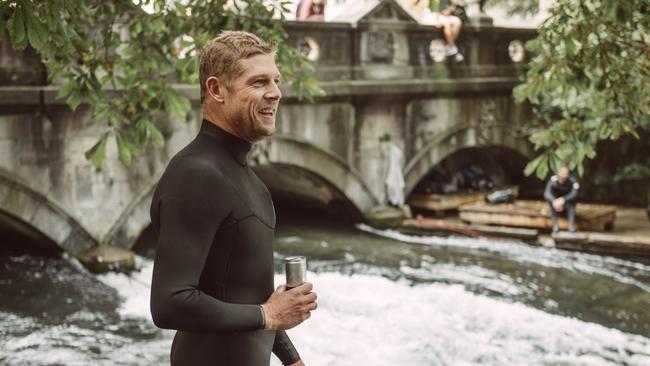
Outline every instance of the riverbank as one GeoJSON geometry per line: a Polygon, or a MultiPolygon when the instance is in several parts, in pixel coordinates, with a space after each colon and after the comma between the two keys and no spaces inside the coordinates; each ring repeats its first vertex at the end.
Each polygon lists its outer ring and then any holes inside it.
{"type": "Polygon", "coordinates": [[[584,231],[579,231],[575,233],[561,232],[555,236],[546,230],[516,228],[500,226],[473,225],[464,222],[455,214],[449,214],[443,217],[424,216],[420,215],[413,219],[406,220],[400,225],[399,230],[408,233],[430,233],[447,232],[476,237],[496,237],[516,239],[520,239],[531,244],[562,249],[581,251],[603,255],[610,255],[647,263],[650,262],[650,223],[643,208],[616,206],[616,218],[612,230],[602,232],[584,231]]]}

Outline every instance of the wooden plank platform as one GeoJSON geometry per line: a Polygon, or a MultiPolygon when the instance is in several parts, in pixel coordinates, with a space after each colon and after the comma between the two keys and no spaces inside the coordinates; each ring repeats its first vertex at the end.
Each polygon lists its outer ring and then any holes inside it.
{"type": "Polygon", "coordinates": [[[473,224],[468,226],[468,228],[491,236],[507,238],[513,238],[527,240],[536,241],[539,235],[539,230],[535,229],[523,228],[509,227],[497,226],[479,225],[473,224]]]}
{"type": "Polygon", "coordinates": [[[456,209],[465,204],[477,202],[483,202],[488,194],[497,190],[511,189],[516,197],[518,194],[518,186],[509,186],[488,191],[464,192],[449,194],[413,194],[409,196],[408,205],[414,208],[432,211],[442,211],[456,209]]]}
{"type": "MultiPolygon", "coordinates": [[[[492,225],[546,229],[552,229],[549,204],[543,201],[531,201],[522,200],[509,204],[491,204],[480,202],[462,205],[459,209],[459,217],[464,222],[482,225],[492,225]]],[[[586,231],[603,231],[613,228],[616,212],[616,206],[577,203],[576,216],[576,229],[586,231]]],[[[560,215],[559,225],[561,229],[566,230],[569,225],[565,215],[560,215]]]]}
{"type": "Polygon", "coordinates": [[[445,220],[429,218],[418,216],[417,218],[404,220],[399,228],[400,231],[410,234],[422,234],[433,233],[441,231],[455,233],[471,237],[494,237],[513,238],[536,241],[539,231],[535,229],[516,228],[479,225],[467,225],[460,223],[456,223],[445,220]]]}
{"type": "Polygon", "coordinates": [[[589,252],[596,254],[603,254],[638,259],[650,259],[650,237],[632,236],[587,232],[580,232],[574,233],[564,232],[560,232],[552,236],[556,248],[589,252]]]}
{"type": "Polygon", "coordinates": [[[445,220],[429,218],[426,218],[419,216],[413,219],[407,219],[403,221],[399,228],[399,230],[407,233],[422,234],[439,231],[455,233],[471,237],[477,237],[482,236],[480,232],[468,228],[467,225],[451,223],[445,220]]]}

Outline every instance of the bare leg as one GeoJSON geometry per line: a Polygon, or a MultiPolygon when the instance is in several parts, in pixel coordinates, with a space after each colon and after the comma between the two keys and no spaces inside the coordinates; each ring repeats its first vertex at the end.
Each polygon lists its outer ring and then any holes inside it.
{"type": "Polygon", "coordinates": [[[450,23],[452,42],[452,44],[455,44],[455,42],[458,38],[462,26],[462,22],[459,18],[455,17],[452,17],[450,23]]]}
{"type": "Polygon", "coordinates": [[[443,25],[443,33],[448,46],[452,46],[454,45],[455,37],[454,37],[452,25],[448,23],[447,23],[443,25]]]}

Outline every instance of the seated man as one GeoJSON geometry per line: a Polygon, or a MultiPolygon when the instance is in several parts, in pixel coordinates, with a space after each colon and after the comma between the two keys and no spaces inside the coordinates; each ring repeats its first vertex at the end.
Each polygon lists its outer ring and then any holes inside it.
{"type": "Polygon", "coordinates": [[[579,187],[579,183],[569,176],[569,170],[567,166],[562,166],[556,175],[552,176],[546,186],[544,194],[544,198],[549,204],[551,209],[552,223],[553,225],[552,232],[556,234],[559,230],[558,221],[558,213],[566,210],[568,218],[568,228],[569,232],[575,232],[575,208],[579,187]]]}

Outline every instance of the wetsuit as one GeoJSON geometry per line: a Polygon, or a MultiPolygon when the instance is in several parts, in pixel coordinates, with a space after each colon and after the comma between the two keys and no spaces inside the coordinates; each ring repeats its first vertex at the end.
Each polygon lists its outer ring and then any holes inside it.
{"type": "Polygon", "coordinates": [[[274,290],[273,244],[275,221],[275,214],[270,194],[263,183],[246,164],[246,157],[252,145],[228,133],[204,119],[198,136],[171,160],[154,193],[150,214],[157,239],[151,295],[151,310],[154,322],[158,327],[178,330],[174,338],[171,351],[171,364],[176,366],[229,365],[256,366],[269,364],[271,351],[285,364],[290,364],[300,359],[285,331],[263,330],[264,320],[260,304],[264,303],[274,290]]]}

